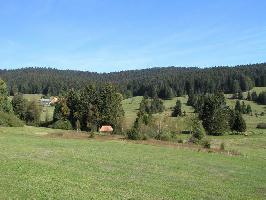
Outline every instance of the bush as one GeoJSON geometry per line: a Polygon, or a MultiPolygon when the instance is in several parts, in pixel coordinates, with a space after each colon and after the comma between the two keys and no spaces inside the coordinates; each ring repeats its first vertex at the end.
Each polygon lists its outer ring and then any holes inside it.
{"type": "Polygon", "coordinates": [[[13,114],[12,113],[8,113],[0,112],[0,126],[3,127],[23,127],[24,125],[23,121],[22,121],[13,114]]]}
{"type": "Polygon", "coordinates": [[[184,143],[183,139],[178,139],[177,142],[180,143],[184,143]]]}
{"type": "Polygon", "coordinates": [[[201,122],[198,118],[197,116],[193,116],[189,119],[188,123],[191,125],[189,125],[192,133],[191,139],[190,137],[189,142],[197,144],[201,142],[200,141],[204,138],[206,134],[201,122]]]}
{"type": "Polygon", "coordinates": [[[205,148],[210,149],[211,148],[211,144],[209,140],[203,140],[202,142],[202,146],[205,148]]]}
{"type": "Polygon", "coordinates": [[[71,124],[70,121],[66,120],[60,120],[56,121],[56,122],[52,124],[52,128],[56,129],[71,130],[73,129],[71,124]]]}
{"type": "Polygon", "coordinates": [[[133,128],[134,129],[129,130],[127,133],[127,138],[131,140],[141,140],[142,139],[141,135],[138,130],[133,128]]]}
{"type": "Polygon", "coordinates": [[[175,133],[166,131],[162,132],[155,137],[155,139],[165,141],[169,141],[173,140],[176,136],[175,133]]]}
{"type": "Polygon", "coordinates": [[[96,135],[94,131],[93,130],[90,134],[90,138],[95,138],[95,134],[96,135]]]}
{"type": "Polygon", "coordinates": [[[220,146],[220,150],[225,150],[225,143],[221,143],[220,146]]]}
{"type": "Polygon", "coordinates": [[[266,129],[266,123],[259,123],[257,126],[258,129],[266,129]]]}
{"type": "Polygon", "coordinates": [[[192,134],[193,132],[189,130],[182,130],[181,133],[184,134],[192,134]]]}

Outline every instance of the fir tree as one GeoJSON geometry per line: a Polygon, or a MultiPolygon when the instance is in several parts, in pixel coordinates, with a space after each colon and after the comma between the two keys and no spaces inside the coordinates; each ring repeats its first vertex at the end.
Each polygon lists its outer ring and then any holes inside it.
{"type": "Polygon", "coordinates": [[[245,132],[246,130],[246,125],[245,121],[242,116],[241,113],[237,112],[236,111],[235,116],[233,127],[233,130],[239,132],[245,132]]]}
{"type": "Polygon", "coordinates": [[[27,100],[23,98],[23,95],[21,94],[17,94],[13,97],[12,102],[13,110],[16,116],[17,115],[21,120],[25,120],[26,118],[27,104],[27,100]]]}
{"type": "Polygon", "coordinates": [[[5,112],[12,112],[12,107],[11,103],[8,98],[8,92],[6,83],[2,80],[0,78],[0,111],[5,112]]]}
{"type": "Polygon", "coordinates": [[[241,112],[242,114],[246,114],[247,107],[246,106],[244,101],[242,101],[241,108],[241,112]]]}
{"type": "Polygon", "coordinates": [[[224,97],[218,94],[213,94],[215,95],[210,95],[205,97],[203,108],[200,117],[202,120],[203,127],[205,128],[206,132],[210,135],[223,135],[228,128],[228,119],[227,108],[225,102],[224,97]]]}
{"type": "Polygon", "coordinates": [[[247,105],[246,112],[247,114],[251,114],[252,113],[252,109],[250,105],[247,105]]]}
{"type": "Polygon", "coordinates": [[[252,101],[252,98],[250,92],[248,92],[247,96],[247,100],[250,101],[252,101]]]}
{"type": "Polygon", "coordinates": [[[182,101],[178,100],[177,99],[176,104],[172,113],[172,117],[174,117],[181,116],[182,115],[181,102],[182,101]]]}
{"type": "Polygon", "coordinates": [[[241,114],[242,110],[241,105],[239,100],[237,100],[235,106],[235,111],[240,112],[241,114]]]}

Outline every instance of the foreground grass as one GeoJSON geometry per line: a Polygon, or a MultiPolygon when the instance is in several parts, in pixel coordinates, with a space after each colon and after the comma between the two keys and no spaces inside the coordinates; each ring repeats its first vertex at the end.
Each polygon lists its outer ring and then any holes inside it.
{"type": "Polygon", "coordinates": [[[221,137],[221,141],[228,141],[230,147],[243,152],[243,156],[229,156],[221,154],[198,152],[187,149],[135,144],[125,141],[106,141],[65,139],[44,137],[45,134],[61,131],[42,128],[26,127],[22,128],[0,128],[0,199],[88,199],[266,199],[266,156],[266,134],[261,134],[248,137],[239,136],[221,137]]]}

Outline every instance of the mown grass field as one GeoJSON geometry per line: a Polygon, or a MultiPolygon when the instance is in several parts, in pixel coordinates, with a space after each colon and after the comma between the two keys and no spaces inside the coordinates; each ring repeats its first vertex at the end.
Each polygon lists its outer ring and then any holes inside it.
{"type": "Polygon", "coordinates": [[[216,138],[215,143],[226,141],[226,148],[239,151],[243,155],[233,156],[216,153],[199,152],[185,148],[179,148],[136,144],[126,141],[101,141],[93,139],[73,139],[51,138],[44,135],[61,131],[43,128],[26,127],[22,128],[0,128],[0,199],[132,199],[266,199],[266,132],[248,137],[238,136],[227,136],[216,138]]]}

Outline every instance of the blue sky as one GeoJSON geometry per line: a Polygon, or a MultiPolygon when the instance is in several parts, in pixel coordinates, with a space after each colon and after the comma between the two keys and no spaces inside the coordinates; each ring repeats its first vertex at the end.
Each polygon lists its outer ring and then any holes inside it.
{"type": "Polygon", "coordinates": [[[266,0],[260,0],[157,0],[7,0],[0,0],[0,68],[16,68],[33,66],[52,67],[63,69],[75,69],[101,72],[105,72],[161,66],[199,66],[203,67],[219,65],[232,65],[262,62],[266,62],[266,0]]]}

